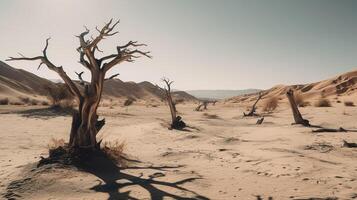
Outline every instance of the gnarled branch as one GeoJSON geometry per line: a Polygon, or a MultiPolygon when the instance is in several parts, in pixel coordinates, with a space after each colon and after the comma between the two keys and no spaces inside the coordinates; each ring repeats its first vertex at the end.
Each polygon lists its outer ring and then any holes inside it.
{"type": "Polygon", "coordinates": [[[116,74],[115,74],[109,77],[110,78],[106,78],[104,79],[105,81],[108,80],[113,79],[119,75],[121,74],[118,73],[116,74]]]}
{"type": "Polygon", "coordinates": [[[5,61],[16,61],[27,60],[32,61],[37,60],[41,61],[41,62],[38,68],[43,64],[45,64],[48,68],[49,69],[56,72],[62,79],[66,84],[70,90],[71,93],[78,98],[78,100],[82,99],[82,96],[78,88],[77,87],[64,71],[61,65],[58,67],[55,65],[48,59],[47,55],[47,51],[49,44],[49,40],[52,38],[47,38],[45,47],[42,52],[43,52],[43,55],[42,56],[30,57],[26,57],[22,55],[20,56],[22,57],[10,57],[5,61]]]}

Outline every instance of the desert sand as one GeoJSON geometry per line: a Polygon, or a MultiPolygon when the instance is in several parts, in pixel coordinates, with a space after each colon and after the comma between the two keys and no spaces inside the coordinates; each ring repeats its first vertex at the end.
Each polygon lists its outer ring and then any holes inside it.
{"type": "MultiPolygon", "coordinates": [[[[167,130],[170,114],[166,104],[155,107],[136,105],[126,108],[118,106],[110,107],[100,107],[99,114],[106,118],[107,123],[99,135],[106,141],[118,140],[125,143],[124,151],[128,159],[119,171],[109,168],[100,173],[82,172],[73,168],[60,168],[48,166],[36,168],[37,161],[48,153],[48,145],[52,138],[67,140],[71,122],[71,115],[56,115],[46,111],[46,107],[0,105],[0,191],[5,199],[28,199],[32,200],[51,199],[230,199],[329,199],[357,199],[357,149],[342,147],[342,140],[357,142],[357,132],[340,133],[312,133],[312,129],[297,125],[291,125],[293,119],[290,108],[286,101],[282,101],[274,112],[265,114],[265,119],[262,125],[256,125],[257,117],[242,118],[242,114],[252,102],[240,103],[218,102],[215,106],[209,105],[208,110],[201,112],[193,111],[196,105],[192,104],[178,104],[179,113],[190,127],[188,131],[167,130]]],[[[320,108],[311,106],[300,108],[301,113],[314,124],[335,128],[342,126],[351,129],[357,129],[355,122],[357,107],[346,107],[332,99],[332,107],[320,108]]]]}

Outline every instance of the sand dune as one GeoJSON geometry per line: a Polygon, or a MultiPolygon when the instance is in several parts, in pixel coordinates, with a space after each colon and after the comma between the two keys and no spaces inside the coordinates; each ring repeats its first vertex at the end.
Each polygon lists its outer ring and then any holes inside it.
{"type": "MultiPolygon", "coordinates": [[[[296,85],[279,85],[275,86],[270,89],[263,91],[266,94],[264,98],[276,97],[282,100],[287,100],[285,95],[288,89],[292,88],[306,100],[309,101],[313,101],[322,97],[330,98],[334,98],[338,97],[342,100],[353,100],[357,95],[357,71],[351,71],[335,77],[325,80],[313,83],[308,84],[296,85]]],[[[257,93],[254,94],[244,95],[230,98],[225,100],[228,103],[236,103],[250,101],[255,100],[257,93]]]]}

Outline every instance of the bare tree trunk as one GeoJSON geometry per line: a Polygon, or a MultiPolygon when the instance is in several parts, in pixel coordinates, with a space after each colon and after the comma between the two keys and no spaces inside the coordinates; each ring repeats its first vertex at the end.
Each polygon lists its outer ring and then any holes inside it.
{"type": "Polygon", "coordinates": [[[289,89],[286,94],[290,104],[293,113],[294,121],[295,119],[295,124],[300,124],[304,126],[310,126],[310,124],[308,120],[304,119],[303,118],[301,114],[295,101],[294,93],[292,89],[289,89]]]}

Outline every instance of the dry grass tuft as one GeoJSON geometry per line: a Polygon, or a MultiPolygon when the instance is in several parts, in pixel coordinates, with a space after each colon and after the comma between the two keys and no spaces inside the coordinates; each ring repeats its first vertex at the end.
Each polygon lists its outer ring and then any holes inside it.
{"type": "Polygon", "coordinates": [[[295,93],[294,96],[296,104],[300,107],[303,107],[310,106],[310,103],[306,101],[305,100],[303,96],[299,93],[295,93]]]}
{"type": "Polygon", "coordinates": [[[203,113],[205,114],[202,115],[209,119],[219,119],[220,117],[218,115],[214,114],[203,113]]]}
{"type": "Polygon", "coordinates": [[[125,142],[116,140],[117,141],[107,141],[103,143],[102,144],[102,151],[111,159],[120,165],[124,167],[126,165],[125,160],[125,156],[124,152],[126,145],[126,143],[125,142]]]}
{"type": "Polygon", "coordinates": [[[315,107],[331,107],[331,103],[328,99],[322,98],[321,98],[316,102],[315,103],[315,107]]]}
{"type": "Polygon", "coordinates": [[[2,98],[4,99],[0,99],[0,105],[8,105],[9,103],[9,99],[7,98],[2,98]]]}
{"type": "Polygon", "coordinates": [[[354,107],[354,105],[355,107],[354,102],[350,101],[345,101],[344,104],[345,106],[350,107],[354,107]]]}
{"type": "Polygon", "coordinates": [[[18,97],[22,103],[28,105],[30,102],[30,98],[28,97],[20,97],[22,96],[18,97]]]}
{"type": "Polygon", "coordinates": [[[128,100],[127,98],[123,104],[123,106],[129,106],[133,104],[135,102],[133,101],[137,101],[133,98],[128,98],[128,100]]]}
{"type": "Polygon", "coordinates": [[[51,138],[51,139],[48,145],[47,146],[49,150],[52,150],[56,149],[60,147],[64,147],[65,145],[65,141],[66,140],[62,139],[51,138]]]}
{"type": "Polygon", "coordinates": [[[279,99],[276,97],[271,97],[265,101],[263,106],[263,110],[267,112],[271,112],[275,110],[278,106],[279,99]]]}

